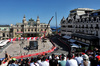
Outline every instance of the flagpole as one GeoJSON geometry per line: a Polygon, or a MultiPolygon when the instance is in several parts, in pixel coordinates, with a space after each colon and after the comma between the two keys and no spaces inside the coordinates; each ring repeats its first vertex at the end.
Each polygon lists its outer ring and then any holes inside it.
{"type": "Polygon", "coordinates": [[[57,23],[57,12],[55,12],[55,16],[56,22],[56,34],[58,34],[57,23]]]}

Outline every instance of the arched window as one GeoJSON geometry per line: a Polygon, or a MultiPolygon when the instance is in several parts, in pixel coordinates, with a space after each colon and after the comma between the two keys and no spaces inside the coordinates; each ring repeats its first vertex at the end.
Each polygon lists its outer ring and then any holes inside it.
{"type": "Polygon", "coordinates": [[[17,31],[18,32],[19,32],[18,28],[17,31]]]}
{"type": "Polygon", "coordinates": [[[36,29],[35,30],[36,32],[36,29]]]}
{"type": "Polygon", "coordinates": [[[43,31],[43,29],[40,30],[43,31]]]}
{"type": "Polygon", "coordinates": [[[82,20],[83,19],[78,20],[81,22],[82,20]]]}
{"type": "Polygon", "coordinates": [[[86,18],[86,22],[89,22],[89,18],[86,18]]]}
{"type": "Polygon", "coordinates": [[[83,17],[82,22],[84,22],[84,18],[83,17]]]}
{"type": "Polygon", "coordinates": [[[91,22],[95,21],[94,20],[93,16],[91,19],[91,22]]]}
{"type": "Polygon", "coordinates": [[[30,30],[33,31],[33,29],[30,30]]]}
{"type": "Polygon", "coordinates": [[[99,22],[99,17],[97,17],[96,20],[96,22],[99,22]]]}
{"type": "Polygon", "coordinates": [[[3,37],[5,37],[5,33],[3,33],[3,37]]]}
{"type": "Polygon", "coordinates": [[[94,21],[96,21],[96,17],[94,17],[94,21]]]}
{"type": "Polygon", "coordinates": [[[30,31],[30,29],[27,30],[30,31]]]}
{"type": "Polygon", "coordinates": [[[89,18],[89,21],[91,21],[91,18],[89,18]]]}
{"type": "Polygon", "coordinates": [[[98,36],[98,31],[96,31],[96,36],[98,36]]]}

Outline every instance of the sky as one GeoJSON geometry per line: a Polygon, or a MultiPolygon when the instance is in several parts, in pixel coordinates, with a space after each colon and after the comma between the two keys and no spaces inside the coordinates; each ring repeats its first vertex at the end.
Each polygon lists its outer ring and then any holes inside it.
{"type": "Polygon", "coordinates": [[[70,12],[70,10],[77,8],[87,8],[96,9],[100,9],[100,0],[0,0],[0,24],[3,25],[7,24],[7,25],[19,23],[22,23],[22,21],[24,14],[26,17],[27,22],[30,18],[32,18],[36,21],[38,15],[40,19],[40,23],[44,23],[48,24],[48,23],[52,16],[54,16],[54,17],[51,22],[50,25],[50,26],[55,27],[56,25],[55,11],[57,14],[57,24],[59,27],[60,22],[64,15],[65,18],[67,18],[70,12]]]}

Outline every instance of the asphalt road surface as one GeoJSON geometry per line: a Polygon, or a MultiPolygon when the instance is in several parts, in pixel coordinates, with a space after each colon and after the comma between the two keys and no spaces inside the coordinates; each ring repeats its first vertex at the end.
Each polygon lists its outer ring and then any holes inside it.
{"type": "Polygon", "coordinates": [[[55,44],[57,48],[54,52],[47,54],[50,55],[54,54],[58,55],[65,54],[65,55],[68,54],[68,47],[60,41],[58,40],[59,36],[54,36],[56,37],[52,37],[51,39],[55,44]]]}

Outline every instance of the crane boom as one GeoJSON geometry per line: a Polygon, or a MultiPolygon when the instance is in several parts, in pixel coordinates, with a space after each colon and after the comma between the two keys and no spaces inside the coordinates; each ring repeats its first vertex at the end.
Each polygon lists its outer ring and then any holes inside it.
{"type": "Polygon", "coordinates": [[[44,33],[44,39],[45,37],[46,30],[47,30],[49,25],[51,21],[54,16],[52,16],[52,17],[49,21],[44,33]]]}

